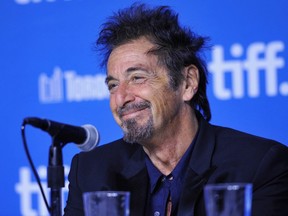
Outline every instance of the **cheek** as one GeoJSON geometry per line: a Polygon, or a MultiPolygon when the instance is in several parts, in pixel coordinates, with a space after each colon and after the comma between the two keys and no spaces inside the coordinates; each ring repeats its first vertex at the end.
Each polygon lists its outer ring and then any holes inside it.
{"type": "Polygon", "coordinates": [[[175,95],[175,91],[171,90],[169,86],[167,77],[158,77],[148,84],[149,88],[148,86],[149,91],[143,94],[147,93],[146,97],[148,98],[151,103],[152,107],[152,113],[155,119],[161,116],[166,116],[169,111],[170,113],[170,109],[171,103],[174,103],[175,95]]]}
{"type": "Polygon", "coordinates": [[[169,113],[169,105],[170,107],[169,101],[171,104],[171,102],[173,103],[172,99],[170,97],[171,92],[163,90],[159,90],[153,94],[153,96],[151,99],[152,108],[152,112],[155,119],[156,121],[157,117],[163,116],[167,116],[167,113],[169,113]]]}
{"type": "Polygon", "coordinates": [[[111,95],[110,97],[110,108],[114,118],[118,125],[119,124],[120,126],[121,122],[117,113],[117,107],[115,101],[111,95]]]}
{"type": "Polygon", "coordinates": [[[180,108],[182,103],[181,98],[178,91],[174,91],[170,89],[164,89],[158,90],[154,95],[152,100],[151,101],[153,118],[155,122],[155,124],[165,124],[171,121],[179,111],[180,108]]]}

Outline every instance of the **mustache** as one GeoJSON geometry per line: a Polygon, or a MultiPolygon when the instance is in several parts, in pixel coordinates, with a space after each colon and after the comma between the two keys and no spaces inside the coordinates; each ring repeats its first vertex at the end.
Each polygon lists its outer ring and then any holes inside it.
{"type": "Polygon", "coordinates": [[[142,101],[144,102],[132,103],[125,104],[124,106],[118,108],[117,111],[118,114],[120,118],[124,115],[124,113],[128,112],[132,110],[140,110],[148,108],[152,107],[151,106],[150,102],[146,101],[142,101]]]}

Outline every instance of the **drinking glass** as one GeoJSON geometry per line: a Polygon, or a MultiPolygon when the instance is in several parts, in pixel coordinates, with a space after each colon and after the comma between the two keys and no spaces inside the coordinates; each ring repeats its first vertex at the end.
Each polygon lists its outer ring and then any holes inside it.
{"type": "Polygon", "coordinates": [[[207,216],[251,216],[252,198],[252,184],[248,183],[224,183],[222,184],[214,184],[206,185],[204,189],[204,195],[205,205],[207,216]]]}
{"type": "Polygon", "coordinates": [[[129,208],[130,194],[129,192],[121,191],[96,191],[92,192],[86,192],[83,194],[84,210],[85,216],[129,216],[129,208]]]}

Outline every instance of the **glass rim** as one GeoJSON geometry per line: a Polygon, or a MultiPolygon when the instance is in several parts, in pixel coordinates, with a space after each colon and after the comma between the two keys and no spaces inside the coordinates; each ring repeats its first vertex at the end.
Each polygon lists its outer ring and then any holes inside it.
{"type": "Polygon", "coordinates": [[[118,191],[110,190],[112,191],[108,190],[110,191],[91,191],[83,192],[83,196],[91,195],[95,194],[102,195],[107,195],[109,197],[115,197],[119,195],[130,195],[130,192],[128,191],[118,191]]]}
{"type": "Polygon", "coordinates": [[[237,190],[241,188],[252,188],[253,184],[252,183],[236,182],[232,182],[230,183],[213,183],[205,185],[205,190],[206,188],[209,189],[213,188],[218,189],[224,189],[224,188],[228,190],[237,190]]]}

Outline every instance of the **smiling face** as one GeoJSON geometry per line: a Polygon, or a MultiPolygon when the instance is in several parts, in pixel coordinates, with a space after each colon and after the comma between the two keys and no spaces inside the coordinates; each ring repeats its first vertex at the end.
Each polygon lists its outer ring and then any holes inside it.
{"type": "Polygon", "coordinates": [[[110,93],[110,106],[114,117],[116,121],[121,127],[124,133],[124,139],[128,142],[143,142],[150,141],[155,135],[160,136],[176,128],[180,120],[178,115],[182,107],[185,103],[183,99],[183,92],[181,86],[177,91],[173,90],[169,83],[169,77],[166,68],[160,65],[155,55],[147,53],[154,45],[146,39],[142,38],[120,46],[114,49],[109,57],[107,67],[107,76],[106,80],[110,93]]]}

